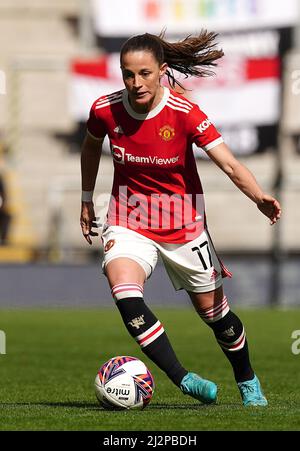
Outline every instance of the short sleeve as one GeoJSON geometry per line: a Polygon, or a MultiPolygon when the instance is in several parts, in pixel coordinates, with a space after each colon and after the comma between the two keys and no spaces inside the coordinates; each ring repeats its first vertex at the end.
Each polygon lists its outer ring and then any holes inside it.
{"type": "Polygon", "coordinates": [[[212,149],[223,142],[223,139],[221,135],[204,112],[200,110],[196,104],[189,114],[189,132],[192,142],[203,149],[203,150],[208,151],[212,149]]]}
{"type": "Polygon", "coordinates": [[[107,131],[105,123],[103,119],[97,114],[97,110],[95,108],[95,103],[92,105],[87,123],[87,129],[90,134],[95,138],[97,139],[101,139],[105,137],[107,133],[107,131]]]}

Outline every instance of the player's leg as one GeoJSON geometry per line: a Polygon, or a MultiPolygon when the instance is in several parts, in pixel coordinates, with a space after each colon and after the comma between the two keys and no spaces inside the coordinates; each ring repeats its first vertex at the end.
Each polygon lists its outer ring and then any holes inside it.
{"type": "MultiPolygon", "coordinates": [[[[256,382],[249,358],[248,346],[243,325],[240,320],[230,309],[222,288],[222,275],[225,271],[216,254],[208,233],[204,230],[199,237],[191,242],[180,245],[163,244],[160,249],[165,266],[176,290],[184,289],[188,292],[197,311],[201,317],[212,329],[220,346],[233,367],[234,374],[241,392],[245,384],[256,382]]],[[[262,399],[261,404],[265,403],[266,399],[262,399]]]]}
{"type": "Polygon", "coordinates": [[[144,269],[136,262],[131,259],[122,257],[111,260],[106,266],[106,273],[112,292],[115,301],[127,330],[140,346],[142,351],[162,370],[163,370],[174,383],[179,386],[182,379],[187,373],[178,360],[161,323],[145,303],[143,297],[143,290],[144,282],[146,277],[144,269]]]}
{"type": "Polygon", "coordinates": [[[248,346],[244,327],[238,316],[230,310],[226,297],[221,286],[214,291],[203,293],[195,293],[189,292],[190,297],[197,312],[204,321],[213,331],[219,345],[231,364],[234,372],[235,379],[238,385],[245,406],[256,405],[264,406],[268,404],[261,390],[260,383],[253,370],[250,362],[248,346]]]}
{"type": "MultiPolygon", "coordinates": [[[[102,234],[102,238],[104,250],[104,256],[102,265],[104,272],[108,278],[115,301],[126,327],[131,335],[138,343],[143,351],[159,368],[163,370],[174,383],[179,387],[186,376],[190,374],[179,362],[164,330],[160,322],[146,305],[143,298],[143,288],[145,280],[149,278],[156,265],[158,257],[157,247],[152,241],[133,231],[117,226],[108,226],[102,234]]],[[[216,397],[216,385],[202,379],[193,382],[194,388],[194,393],[189,393],[194,397],[204,403],[214,402],[216,397]]]]}
{"type": "Polygon", "coordinates": [[[153,361],[159,368],[165,372],[175,385],[187,388],[187,393],[204,403],[209,404],[215,401],[217,388],[212,382],[203,379],[193,373],[189,373],[181,364],[178,360],[161,323],[147,306],[143,299],[143,288],[145,277],[144,269],[139,264],[128,258],[117,258],[110,261],[106,266],[106,274],[111,287],[112,293],[125,325],[131,336],[137,341],[145,355],[153,361]],[[191,392],[191,383],[193,389],[191,392]]]}
{"type": "Polygon", "coordinates": [[[237,315],[230,310],[227,299],[224,295],[222,285],[218,288],[210,292],[202,293],[195,293],[189,292],[190,297],[197,312],[203,320],[213,331],[218,343],[233,367],[234,375],[237,382],[242,382],[253,378],[254,374],[250,362],[247,342],[243,325],[237,315]]]}
{"type": "Polygon", "coordinates": [[[143,352],[168,375],[171,380],[178,386],[183,378],[187,373],[178,360],[161,323],[144,302],[143,293],[144,282],[151,274],[155,267],[158,256],[158,252],[152,241],[133,231],[117,226],[110,226],[103,231],[102,236],[104,251],[104,255],[102,267],[108,279],[114,299],[127,329],[140,346],[143,352]]]}

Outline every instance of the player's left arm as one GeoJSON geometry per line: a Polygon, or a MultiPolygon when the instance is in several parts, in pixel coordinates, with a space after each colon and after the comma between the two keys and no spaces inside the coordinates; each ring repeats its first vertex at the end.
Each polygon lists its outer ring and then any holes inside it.
{"type": "Polygon", "coordinates": [[[268,194],[264,193],[262,189],[249,169],[237,160],[225,143],[222,143],[217,145],[212,149],[206,152],[213,162],[224,171],[236,186],[257,205],[258,209],[266,216],[270,219],[270,224],[273,225],[281,218],[281,207],[279,202],[275,198],[268,194]]]}

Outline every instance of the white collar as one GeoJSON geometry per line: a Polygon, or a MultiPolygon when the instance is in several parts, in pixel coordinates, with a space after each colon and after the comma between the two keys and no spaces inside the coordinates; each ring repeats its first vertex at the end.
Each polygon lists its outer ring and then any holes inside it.
{"type": "Polygon", "coordinates": [[[142,120],[147,120],[153,118],[160,113],[165,106],[168,100],[170,93],[169,88],[165,87],[163,87],[164,91],[163,97],[156,107],[150,111],[146,113],[137,113],[131,106],[128,99],[128,90],[124,89],[122,98],[123,104],[125,108],[129,115],[135,119],[142,120]]]}

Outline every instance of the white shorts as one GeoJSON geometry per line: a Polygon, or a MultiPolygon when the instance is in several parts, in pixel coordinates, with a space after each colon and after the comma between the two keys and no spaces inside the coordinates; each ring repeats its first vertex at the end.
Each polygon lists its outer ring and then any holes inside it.
{"type": "Polygon", "coordinates": [[[222,285],[221,265],[209,236],[204,229],[200,236],[191,242],[180,244],[174,244],[158,242],[152,240],[136,232],[121,226],[110,226],[106,224],[103,226],[102,237],[104,252],[102,267],[105,274],[105,267],[111,260],[121,257],[127,257],[139,263],[144,270],[148,280],[154,270],[160,255],[175,290],[185,289],[187,291],[195,293],[203,293],[215,290],[222,285]]]}

